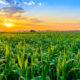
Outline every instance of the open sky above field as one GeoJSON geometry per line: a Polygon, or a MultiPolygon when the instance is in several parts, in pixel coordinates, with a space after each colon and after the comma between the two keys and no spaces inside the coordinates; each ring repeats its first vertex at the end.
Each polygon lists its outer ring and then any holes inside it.
{"type": "Polygon", "coordinates": [[[37,30],[54,30],[58,31],[69,30],[80,30],[80,0],[0,0],[0,31],[24,31],[32,29],[37,30]]]}

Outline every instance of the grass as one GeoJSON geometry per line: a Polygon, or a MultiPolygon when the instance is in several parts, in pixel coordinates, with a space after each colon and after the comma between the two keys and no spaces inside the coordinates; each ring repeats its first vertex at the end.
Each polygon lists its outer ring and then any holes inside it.
{"type": "Polygon", "coordinates": [[[51,32],[45,33],[47,32],[41,33],[34,32],[29,32],[27,33],[0,33],[0,80],[80,80],[80,33],[73,32],[51,32]]]}

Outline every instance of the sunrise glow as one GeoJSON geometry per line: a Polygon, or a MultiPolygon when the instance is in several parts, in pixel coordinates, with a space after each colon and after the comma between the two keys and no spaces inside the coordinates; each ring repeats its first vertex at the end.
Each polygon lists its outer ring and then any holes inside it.
{"type": "Polygon", "coordinates": [[[5,21],[4,25],[9,28],[13,26],[13,24],[11,23],[6,23],[5,21]]]}
{"type": "Polygon", "coordinates": [[[76,30],[80,30],[80,3],[79,5],[80,1],[80,0],[59,0],[61,1],[57,0],[29,0],[30,1],[22,0],[0,0],[0,30],[7,31],[9,28],[9,31],[23,31],[34,30],[38,31],[40,30],[44,30],[48,31],[46,30],[61,31],[76,30]]]}

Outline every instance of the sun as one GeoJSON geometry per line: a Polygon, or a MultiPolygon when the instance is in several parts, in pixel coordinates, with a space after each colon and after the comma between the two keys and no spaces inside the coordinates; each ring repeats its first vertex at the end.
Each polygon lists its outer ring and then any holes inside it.
{"type": "Polygon", "coordinates": [[[6,23],[5,21],[4,25],[7,27],[12,27],[14,25],[11,23],[6,23]]]}

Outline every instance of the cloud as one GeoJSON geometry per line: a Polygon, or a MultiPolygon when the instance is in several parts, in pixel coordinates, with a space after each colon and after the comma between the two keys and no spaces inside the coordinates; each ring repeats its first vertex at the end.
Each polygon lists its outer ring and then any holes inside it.
{"type": "Polygon", "coordinates": [[[12,16],[17,13],[25,13],[24,9],[20,7],[14,6],[10,7],[4,7],[0,9],[0,14],[2,14],[8,16],[12,16]]]}
{"type": "Polygon", "coordinates": [[[18,12],[23,13],[24,11],[24,9],[20,7],[12,6],[14,7],[5,7],[1,9],[1,10],[5,12],[14,13],[18,12]]]}
{"type": "MultiPolygon", "coordinates": [[[[0,9],[0,17],[2,16],[6,18],[4,19],[3,20],[3,21],[6,20],[7,17],[9,20],[9,18],[12,19],[16,19],[18,23],[18,20],[22,20],[23,22],[23,20],[27,22],[24,23],[28,22],[33,23],[39,23],[44,22],[36,18],[31,18],[26,16],[26,12],[27,13],[20,5],[24,5],[22,4],[29,5],[35,5],[36,3],[34,1],[30,0],[31,1],[18,0],[19,1],[15,0],[2,0],[4,1],[0,1],[1,4],[7,5],[7,6],[0,9]]],[[[43,4],[39,3],[40,6],[43,4]]],[[[1,21],[1,18],[0,19],[1,21]]]]}
{"type": "Polygon", "coordinates": [[[43,6],[42,5],[41,1],[40,3],[38,3],[39,6],[43,6]]]}
{"type": "Polygon", "coordinates": [[[18,0],[2,0],[4,1],[1,0],[0,3],[6,5],[7,5],[7,6],[0,9],[0,15],[5,15],[6,13],[6,16],[10,16],[8,15],[13,16],[13,15],[16,16],[14,15],[19,16],[21,15],[19,14],[26,13],[22,7],[20,6],[25,5],[35,5],[35,2],[31,0],[30,1],[18,0]]]}
{"type": "Polygon", "coordinates": [[[27,5],[25,6],[29,5],[29,6],[33,5],[42,6],[44,4],[40,3],[42,2],[36,3],[32,0],[27,1],[21,0],[16,1],[18,0],[1,0],[0,3],[1,4],[6,5],[11,7],[12,6],[16,6],[20,7],[24,5],[27,5]]]}
{"type": "Polygon", "coordinates": [[[3,1],[0,1],[0,4],[8,5],[9,4],[3,1]]]}
{"type": "Polygon", "coordinates": [[[42,23],[44,21],[37,19],[39,18],[31,18],[24,15],[27,14],[24,10],[23,8],[17,7],[6,7],[8,8],[5,7],[1,9],[0,10],[0,21],[4,21],[2,22],[7,21],[15,23],[42,23]],[[2,16],[2,17],[1,18],[1,16],[2,16]]]}
{"type": "Polygon", "coordinates": [[[11,4],[14,3],[14,0],[4,0],[7,2],[11,4]]]}
{"type": "Polygon", "coordinates": [[[35,5],[35,2],[33,1],[29,1],[31,2],[24,2],[25,5],[35,5]]]}
{"type": "MultiPolygon", "coordinates": [[[[32,0],[28,1],[20,0],[16,1],[18,0],[3,0],[5,1],[0,1],[1,4],[4,4],[8,6],[6,7],[4,7],[0,9],[0,15],[12,16],[16,17],[18,16],[21,17],[19,16],[23,14],[26,13],[25,11],[20,5],[24,4],[27,5],[35,5],[36,3],[32,0]]],[[[41,3],[37,4],[40,6],[43,4],[41,3]]],[[[36,20],[32,20],[35,22],[36,20]]],[[[37,20],[39,23],[40,21],[37,20]]]]}
{"type": "Polygon", "coordinates": [[[9,6],[13,6],[13,5],[17,6],[26,5],[35,5],[35,2],[31,0],[30,1],[18,0],[20,1],[12,0],[4,0],[4,3],[2,0],[1,3],[5,4],[3,5],[8,4],[9,6]]]}
{"type": "Polygon", "coordinates": [[[1,4],[2,4],[10,6],[16,6],[27,5],[31,5],[29,6],[34,5],[38,4],[36,5],[41,6],[42,6],[42,3],[41,2],[37,3],[36,3],[32,0],[27,1],[23,0],[17,0],[19,1],[15,0],[1,0],[0,3],[1,4]]]}
{"type": "Polygon", "coordinates": [[[10,6],[16,5],[16,1],[14,0],[1,0],[0,3],[1,4],[5,5],[10,6]]]}
{"type": "Polygon", "coordinates": [[[15,5],[16,1],[14,0],[5,0],[5,3],[7,3],[12,6],[13,5],[15,5]]]}
{"type": "Polygon", "coordinates": [[[1,4],[7,5],[7,6],[0,9],[0,15],[10,16],[17,15],[15,16],[20,16],[20,14],[25,13],[24,9],[19,5],[23,4],[23,0],[18,0],[20,1],[14,0],[2,0],[4,1],[0,1],[1,4]]]}

